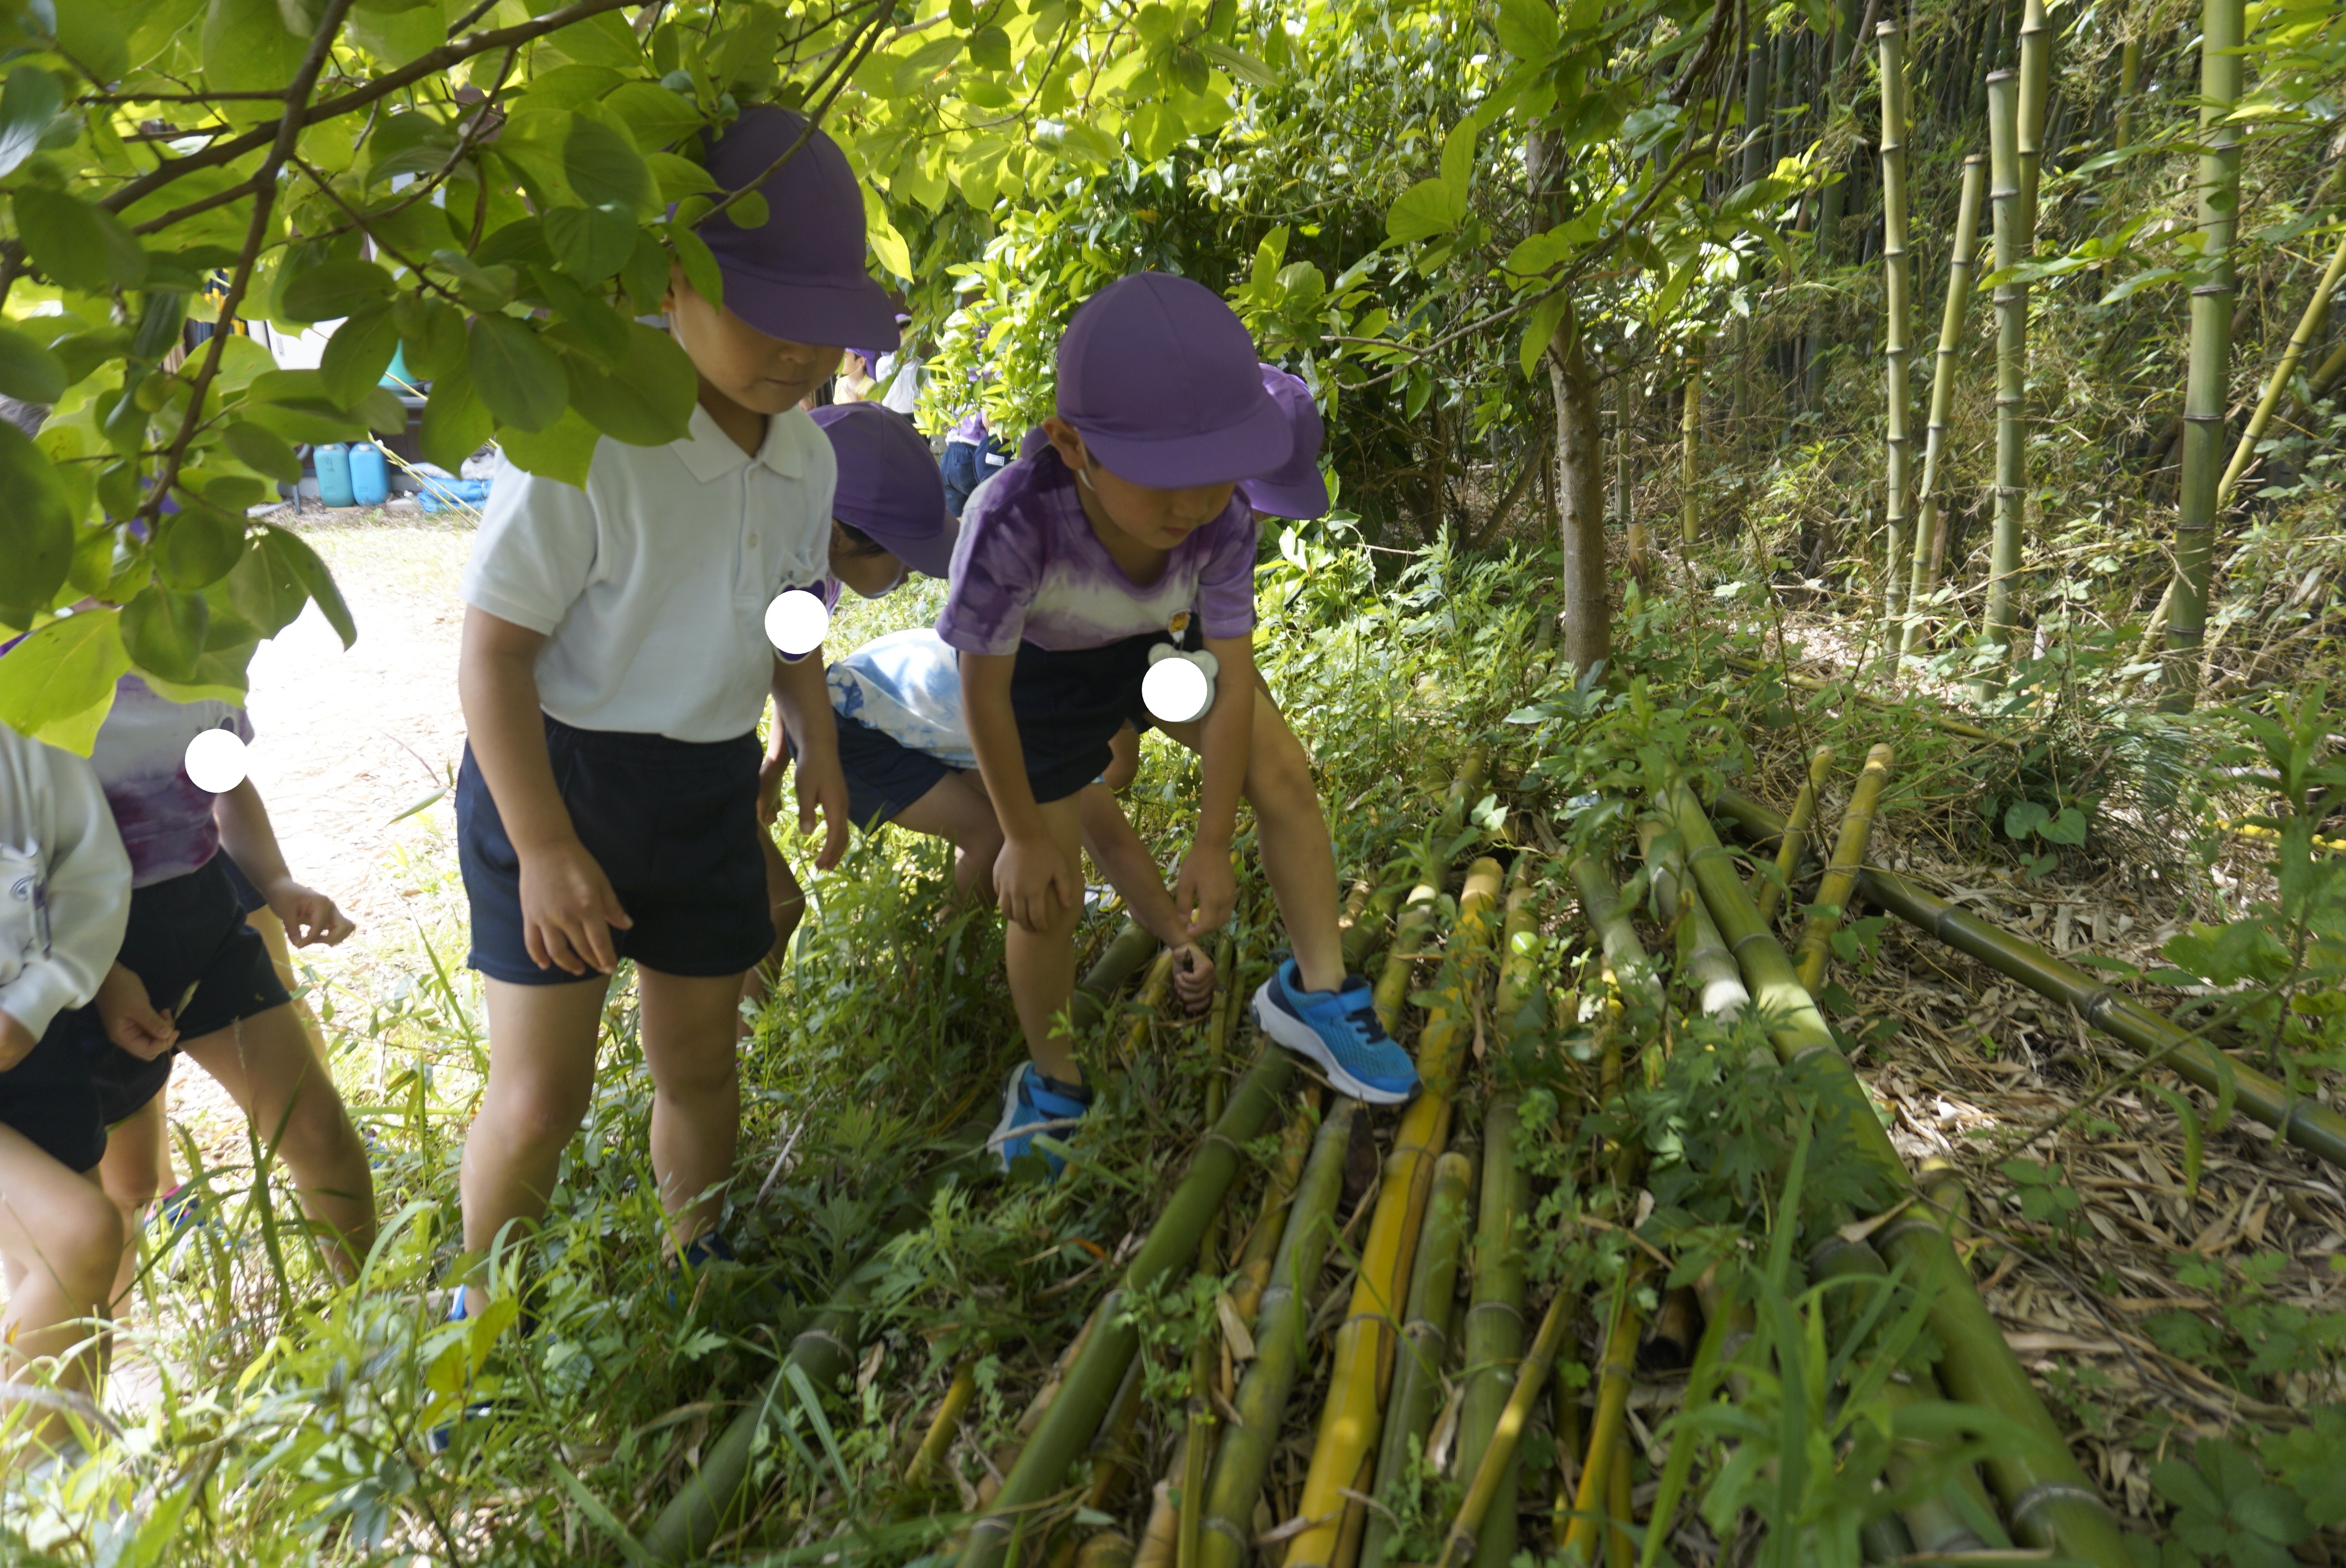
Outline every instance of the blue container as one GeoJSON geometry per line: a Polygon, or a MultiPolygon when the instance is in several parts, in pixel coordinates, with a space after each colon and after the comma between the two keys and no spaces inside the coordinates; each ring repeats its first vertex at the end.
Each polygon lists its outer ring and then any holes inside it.
{"type": "Polygon", "coordinates": [[[395,347],[393,360],[379,382],[379,385],[399,392],[413,392],[413,378],[405,364],[403,357],[403,344],[395,347]]]}
{"type": "Polygon", "coordinates": [[[388,496],[388,475],[385,456],[380,447],[371,443],[360,443],[351,445],[348,455],[350,484],[356,504],[362,506],[382,505],[388,496]]]}
{"type": "Polygon", "coordinates": [[[418,499],[423,512],[433,513],[452,510],[476,510],[486,503],[491,486],[488,481],[455,479],[426,475],[423,479],[418,499]]]}
{"type": "Polygon", "coordinates": [[[330,507],[350,507],[355,504],[348,448],[342,443],[316,445],[312,453],[321,504],[330,507]]]}

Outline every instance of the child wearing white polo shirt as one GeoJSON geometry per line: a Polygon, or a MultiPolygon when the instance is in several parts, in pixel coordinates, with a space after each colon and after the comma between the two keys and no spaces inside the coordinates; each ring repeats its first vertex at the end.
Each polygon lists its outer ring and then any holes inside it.
{"type": "Polygon", "coordinates": [[[761,186],[770,216],[749,229],[715,217],[699,229],[724,273],[721,307],[672,271],[670,327],[700,375],[687,437],[649,449],[601,440],[583,489],[505,468],[497,477],[462,592],[468,606],[459,676],[469,735],[456,799],[475,966],[486,976],[491,1070],[463,1157],[464,1235],[474,1288],[457,1291],[453,1316],[478,1309],[481,1259],[508,1225],[540,1216],[590,1095],[608,977],[623,957],[636,966],[644,1055],[654,1083],[650,1156],[674,1247],[688,1265],[731,1257],[719,1226],[740,1132],[735,1018],[744,976],[772,943],[758,824],[759,718],[769,692],[799,748],[796,785],[801,832],[821,813],[828,830],[817,866],[835,864],[848,839],[845,797],[820,656],[780,660],[762,629],[767,606],[785,588],[812,588],[825,577],[835,466],[829,442],[798,403],[834,372],[845,343],[896,344],[893,305],[866,272],[862,196],[838,146],[794,112],[750,109],[712,146],[706,166],[720,189],[761,186]]]}

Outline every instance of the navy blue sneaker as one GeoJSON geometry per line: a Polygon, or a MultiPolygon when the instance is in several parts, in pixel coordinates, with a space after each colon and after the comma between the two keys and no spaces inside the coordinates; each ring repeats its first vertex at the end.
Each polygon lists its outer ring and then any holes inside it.
{"type": "Polygon", "coordinates": [[[1002,1116],[987,1145],[999,1156],[1005,1171],[1028,1152],[1040,1152],[1046,1161],[1051,1177],[1056,1179],[1066,1167],[1064,1156],[1035,1145],[1033,1137],[1040,1132],[1064,1143],[1091,1106],[1091,1094],[1085,1089],[1080,1099],[1066,1094],[1067,1087],[1046,1077],[1030,1063],[1023,1063],[1014,1069],[1005,1089],[1002,1116]]]}
{"type": "Polygon", "coordinates": [[[1320,1064],[1337,1091],[1369,1105],[1400,1105],[1411,1100],[1420,1088],[1420,1080],[1409,1055],[1390,1038],[1374,1012],[1370,984],[1359,975],[1348,976],[1337,992],[1304,991],[1293,959],[1283,961],[1253,996],[1253,1009],[1258,1024],[1272,1041],[1320,1064]]]}
{"type": "MultiPolygon", "coordinates": [[[[494,1403],[480,1401],[467,1404],[461,1409],[455,1420],[432,1429],[426,1435],[427,1445],[434,1455],[444,1455],[453,1446],[457,1424],[463,1421],[485,1420],[495,1413],[494,1403]]],[[[452,1323],[468,1321],[466,1288],[460,1284],[454,1288],[451,1304],[445,1320],[452,1323]]]]}
{"type": "MultiPolygon", "coordinates": [[[[709,1231],[688,1243],[669,1263],[671,1280],[688,1275],[697,1275],[713,1264],[732,1264],[738,1260],[729,1241],[719,1231],[709,1231]]],[[[678,1304],[675,1286],[672,1282],[667,1293],[667,1303],[672,1309],[678,1304]]]]}

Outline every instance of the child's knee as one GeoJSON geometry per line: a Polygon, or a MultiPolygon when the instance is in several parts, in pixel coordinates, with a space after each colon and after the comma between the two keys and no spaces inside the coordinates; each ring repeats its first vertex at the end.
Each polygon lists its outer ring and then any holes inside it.
{"type": "Polygon", "coordinates": [[[574,1085],[535,1077],[500,1087],[504,1091],[496,1096],[495,1119],[499,1125],[498,1136],[513,1140],[526,1147],[564,1145],[584,1121],[591,1095],[591,1083],[574,1085]]]}
{"type": "Polygon", "coordinates": [[[1283,808],[1319,809],[1317,788],[1308,753],[1282,725],[1269,737],[1260,739],[1250,760],[1248,788],[1257,809],[1283,808]]]}
{"type": "Polygon", "coordinates": [[[74,1300],[94,1302],[104,1298],[118,1270],[129,1229],[114,1196],[92,1184],[76,1183],[72,1191],[53,1204],[45,1205],[37,1217],[27,1215],[27,1228],[38,1256],[26,1261],[29,1270],[52,1273],[60,1286],[74,1300]]]}
{"type": "Polygon", "coordinates": [[[655,1087],[664,1098],[698,1100],[730,1095],[738,1088],[738,1058],[729,1048],[724,1052],[695,1053],[659,1063],[654,1069],[655,1087]]]}

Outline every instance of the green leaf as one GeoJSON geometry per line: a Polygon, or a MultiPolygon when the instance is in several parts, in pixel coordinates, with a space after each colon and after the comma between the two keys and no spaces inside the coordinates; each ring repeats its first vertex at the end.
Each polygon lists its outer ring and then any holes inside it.
{"type": "Polygon", "coordinates": [[[721,307],[723,302],[723,280],[721,271],[707,244],[688,228],[679,223],[669,223],[667,229],[689,287],[712,306],[721,307]]]}
{"type": "Polygon", "coordinates": [[[2039,836],[2051,842],[2075,847],[2083,845],[2086,835],[2087,824],[2084,811],[2076,806],[2066,806],[2037,830],[2039,836]]]}
{"type": "MultiPolygon", "coordinates": [[[[626,124],[639,148],[668,148],[695,132],[706,122],[701,111],[688,97],[653,83],[638,80],[624,83],[602,100],[607,107],[626,124]]],[[[713,188],[712,180],[704,188],[713,188]]]]}
{"type": "Polygon", "coordinates": [[[66,582],[74,549],[74,516],[68,494],[46,453],[12,423],[0,420],[0,560],[7,564],[0,575],[0,621],[19,627],[29,625],[36,612],[46,608],[66,582]]]}
{"type": "Polygon", "coordinates": [[[622,442],[643,446],[663,444],[687,435],[699,382],[692,362],[667,333],[641,323],[628,323],[627,351],[623,361],[610,374],[574,361],[570,368],[571,397],[576,411],[597,429],[622,442]]]}
{"type": "Polygon", "coordinates": [[[0,393],[34,404],[53,404],[70,383],[63,360],[24,332],[0,327],[0,393]]]}
{"type": "Polygon", "coordinates": [[[434,380],[427,402],[418,440],[426,459],[453,473],[490,438],[495,425],[494,416],[476,396],[466,364],[462,360],[434,380]]]}
{"type": "Polygon", "coordinates": [[[500,443],[507,459],[523,471],[583,488],[600,434],[576,409],[564,408],[559,417],[540,432],[527,433],[508,429],[500,432],[500,443]]]}
{"type": "Polygon", "coordinates": [[[2169,1502],[2180,1509],[2220,1519],[2225,1511],[2223,1502],[2198,1471],[2180,1460],[2168,1460],[2155,1465],[2150,1473],[2151,1487],[2169,1502]]]}
{"type": "Polygon", "coordinates": [[[664,203],[679,202],[688,197],[709,193],[718,189],[716,183],[702,166],[684,157],[670,152],[656,151],[646,156],[646,164],[658,184],[660,200],[664,203]]]}
{"type": "Polygon", "coordinates": [[[238,459],[255,471],[286,484],[299,484],[303,465],[291,445],[273,433],[249,421],[240,420],[230,424],[224,433],[223,443],[238,459]]]}
{"type": "Polygon", "coordinates": [[[299,616],[311,594],[282,541],[294,537],[274,527],[266,529],[251,545],[224,583],[231,604],[263,638],[274,636],[299,616]]]}
{"type": "Polygon", "coordinates": [[[355,405],[380,382],[400,343],[400,332],[390,305],[379,302],[348,317],[331,337],[321,359],[320,369],[328,397],[344,408],[355,405]]]}
{"type": "Polygon", "coordinates": [[[2009,807],[2004,818],[2004,830],[2010,840],[2015,842],[2024,842],[2051,820],[2052,813],[2043,805],[2035,801],[2020,800],[2009,807]]]}
{"type": "Polygon", "coordinates": [[[1502,47],[1521,61],[1541,62],[1554,52],[1558,37],[1558,25],[1554,7],[1545,0],[1498,0],[1496,31],[1502,47]]]}
{"type": "Polygon", "coordinates": [[[1543,300],[1527,313],[1526,324],[1519,349],[1519,361],[1525,378],[1533,378],[1570,303],[1568,293],[1561,291],[1543,300]]]}
{"type": "Polygon", "coordinates": [[[600,299],[568,276],[549,268],[536,268],[532,271],[541,291],[561,322],[573,329],[569,338],[572,346],[583,350],[604,369],[611,368],[627,351],[627,322],[600,299]]]}
{"type": "Polygon", "coordinates": [[[167,587],[193,592],[226,577],[244,550],[245,519],[181,495],[181,509],[158,520],[154,554],[158,576],[167,587]]]}
{"type": "Polygon", "coordinates": [[[175,591],[158,584],[150,585],[124,607],[121,616],[122,640],[135,664],[170,679],[185,681],[194,678],[208,627],[209,605],[199,593],[175,591]]]}
{"type": "Polygon", "coordinates": [[[26,185],[13,194],[17,231],[32,259],[51,281],[74,290],[91,290],[111,284],[131,287],[144,279],[148,266],[146,255],[128,229],[108,211],[60,191],[38,185],[26,185]]]}
{"type": "Polygon", "coordinates": [[[638,229],[634,235],[632,252],[622,269],[621,280],[637,314],[649,314],[659,309],[668,288],[671,264],[668,253],[652,233],[638,229]]]}
{"type": "Polygon", "coordinates": [[[475,393],[502,424],[525,433],[544,432],[560,417],[569,399],[567,378],[559,357],[524,322],[501,314],[476,317],[471,331],[466,364],[475,393]]]}
{"type": "Polygon", "coordinates": [[[1235,77],[1257,87],[1270,89],[1282,87],[1282,79],[1269,66],[1234,47],[1207,39],[1198,46],[1202,53],[1235,77]]]}
{"type": "Polygon", "coordinates": [[[650,173],[638,151],[621,130],[581,115],[574,118],[563,145],[564,169],[574,194],[588,208],[610,205],[630,214],[649,207],[655,188],[650,173]]]}
{"type": "Polygon", "coordinates": [[[1168,154],[1186,137],[1187,129],[1177,113],[1162,102],[1152,101],[1142,106],[1132,117],[1127,125],[1127,135],[1136,157],[1144,164],[1153,164],[1168,154]]]}
{"type": "Polygon", "coordinates": [[[16,66],[7,76],[5,89],[0,89],[0,177],[13,171],[36,150],[62,103],[63,92],[57,77],[47,70],[28,64],[16,66]]]}
{"type": "Polygon", "coordinates": [[[302,538],[290,532],[270,524],[263,537],[263,546],[272,553],[272,560],[282,560],[314,601],[347,650],[356,640],[355,623],[326,565],[302,538]]]}
{"type": "Polygon", "coordinates": [[[1472,178],[1474,150],[1481,127],[1477,117],[1471,116],[1458,123],[1445,137],[1441,158],[1441,180],[1462,192],[1468,190],[1472,178]]]}
{"type": "Polygon", "coordinates": [[[2229,1513],[2237,1525],[2281,1546],[2292,1546],[2310,1537],[2312,1527],[2300,1501],[2291,1490],[2261,1482],[2232,1495],[2229,1513]]]}
{"type": "Polygon", "coordinates": [[[352,259],[327,260],[280,284],[279,309],[290,321],[311,322],[351,316],[384,299],[394,286],[390,271],[375,262],[352,259]]]}
{"type": "Polygon", "coordinates": [[[210,0],[199,46],[206,87],[214,91],[280,92],[291,83],[305,55],[309,38],[291,32],[278,0],[210,0]]]}
{"type": "Polygon", "coordinates": [[[596,283],[610,277],[628,261],[636,245],[637,225],[627,209],[616,207],[557,207],[547,210],[543,220],[543,239],[556,265],[581,282],[596,283]]]}
{"type": "Polygon", "coordinates": [[[1464,219],[1468,196],[1464,185],[1453,185],[1442,178],[1418,181],[1402,193],[1388,214],[1387,230],[1390,241],[1411,242],[1454,232],[1464,219]]]}
{"type": "Polygon", "coordinates": [[[575,62],[627,70],[639,70],[643,62],[640,49],[625,18],[613,12],[604,12],[557,30],[546,42],[575,62]]]}
{"type": "Polygon", "coordinates": [[[45,624],[0,658],[0,720],[26,736],[87,755],[97,728],[110,707],[116,681],[130,667],[130,656],[123,647],[118,611],[109,607],[85,611],[45,624]]]}

